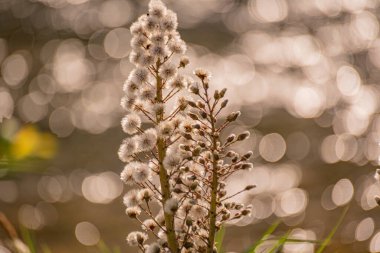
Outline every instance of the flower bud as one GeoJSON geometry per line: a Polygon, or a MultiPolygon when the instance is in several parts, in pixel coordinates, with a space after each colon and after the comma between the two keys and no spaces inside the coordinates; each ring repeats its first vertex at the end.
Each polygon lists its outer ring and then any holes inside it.
{"type": "Polygon", "coordinates": [[[200,111],[200,115],[203,119],[207,118],[207,113],[202,111],[201,113],[200,111]]]}
{"type": "Polygon", "coordinates": [[[223,88],[220,92],[219,94],[221,98],[224,97],[225,94],[227,90],[227,88],[223,88]]]}
{"type": "Polygon", "coordinates": [[[228,136],[226,140],[226,143],[229,143],[235,140],[236,136],[235,134],[232,134],[228,136]]]}
{"type": "Polygon", "coordinates": [[[189,58],[186,56],[182,56],[180,60],[180,62],[179,66],[183,68],[185,68],[189,63],[189,58]]]}
{"type": "Polygon", "coordinates": [[[192,113],[188,113],[188,115],[191,119],[196,120],[198,120],[198,116],[196,114],[192,113]]]}
{"type": "Polygon", "coordinates": [[[196,107],[197,106],[195,102],[190,100],[188,100],[188,105],[192,107],[196,107]]]}
{"type": "Polygon", "coordinates": [[[193,222],[193,220],[189,217],[187,217],[186,220],[186,225],[188,226],[192,226],[193,222]]]}
{"type": "Polygon", "coordinates": [[[232,122],[236,120],[240,115],[241,114],[238,110],[238,112],[234,112],[227,116],[227,120],[228,122],[232,122]]]}
{"type": "Polygon", "coordinates": [[[226,107],[228,103],[228,99],[227,99],[222,102],[220,107],[222,108],[226,107]]]}
{"type": "Polygon", "coordinates": [[[237,139],[238,141],[242,141],[246,139],[250,136],[250,132],[248,131],[246,131],[238,135],[237,139]]]}
{"type": "Polygon", "coordinates": [[[220,98],[220,95],[218,90],[215,90],[214,95],[214,99],[217,100],[220,98]]]}
{"type": "Polygon", "coordinates": [[[247,185],[245,188],[246,191],[250,190],[256,187],[256,185],[247,185]]]}
{"type": "Polygon", "coordinates": [[[241,160],[244,161],[249,159],[253,154],[253,153],[254,152],[250,151],[248,152],[242,156],[241,160]]]}
{"type": "Polygon", "coordinates": [[[190,89],[190,93],[191,92],[194,94],[198,95],[199,93],[199,89],[196,85],[192,84],[194,85],[191,85],[189,89],[190,89]]]}

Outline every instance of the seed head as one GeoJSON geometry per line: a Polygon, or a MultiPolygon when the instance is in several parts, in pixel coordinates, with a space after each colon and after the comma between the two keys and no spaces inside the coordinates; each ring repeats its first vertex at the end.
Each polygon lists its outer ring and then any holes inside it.
{"type": "Polygon", "coordinates": [[[161,249],[158,243],[154,243],[150,245],[149,245],[146,251],[146,253],[160,253],[161,251],[161,249]]]}
{"type": "Polygon", "coordinates": [[[124,139],[119,149],[118,154],[120,160],[124,162],[129,162],[131,158],[131,157],[135,152],[137,148],[136,141],[132,138],[127,138],[125,139],[124,139]]]}
{"type": "Polygon", "coordinates": [[[148,239],[148,235],[144,233],[136,231],[135,232],[131,232],[127,237],[126,239],[128,243],[130,246],[134,246],[143,245],[144,242],[148,239]]]}
{"type": "Polygon", "coordinates": [[[148,74],[149,74],[147,69],[140,67],[138,67],[131,72],[130,77],[133,81],[140,84],[144,82],[148,81],[148,74]]]}
{"type": "Polygon", "coordinates": [[[141,211],[141,209],[139,207],[135,206],[133,207],[126,208],[126,214],[131,218],[135,218],[140,215],[141,211]]]}
{"type": "Polygon", "coordinates": [[[141,124],[141,120],[139,116],[138,115],[134,113],[129,113],[131,114],[128,114],[122,119],[121,124],[123,131],[128,134],[133,134],[137,132],[138,128],[140,128],[141,124]]]}
{"type": "Polygon", "coordinates": [[[121,173],[120,177],[121,179],[125,184],[129,185],[133,184],[133,177],[132,177],[134,169],[130,164],[127,164],[124,168],[122,172],[121,173]]]}
{"type": "Polygon", "coordinates": [[[139,87],[140,86],[136,83],[130,78],[128,78],[124,83],[123,87],[123,91],[127,94],[135,94],[137,90],[138,92],[139,87]]]}
{"type": "Polygon", "coordinates": [[[178,24],[177,20],[177,16],[173,11],[169,10],[167,10],[167,13],[163,18],[161,22],[161,26],[164,32],[171,32],[177,29],[178,24]]]}
{"type": "Polygon", "coordinates": [[[179,205],[178,199],[175,198],[171,198],[167,200],[164,205],[164,209],[165,213],[172,214],[174,214],[178,209],[178,203],[179,205]]]}
{"type": "Polygon", "coordinates": [[[137,146],[140,151],[148,151],[154,148],[156,144],[157,140],[157,134],[155,129],[153,128],[146,130],[145,132],[138,136],[137,141],[138,142],[137,146]]]}
{"type": "Polygon", "coordinates": [[[138,191],[137,195],[137,199],[139,202],[144,201],[150,201],[154,195],[153,191],[147,188],[145,188],[143,189],[139,191],[138,191]]]}
{"type": "Polygon", "coordinates": [[[179,66],[183,68],[185,68],[189,63],[190,62],[188,57],[186,56],[182,56],[180,60],[180,62],[179,66]]]}
{"type": "Polygon", "coordinates": [[[139,162],[134,162],[129,164],[126,166],[130,165],[133,166],[133,172],[132,176],[134,181],[137,183],[143,183],[151,178],[151,170],[147,164],[139,162]]]}
{"type": "Polygon", "coordinates": [[[159,72],[160,76],[165,79],[168,79],[172,77],[177,73],[177,69],[175,65],[171,63],[166,63],[160,68],[159,72]]]}
{"type": "Polygon", "coordinates": [[[169,50],[174,53],[177,54],[184,54],[186,51],[186,44],[180,39],[178,39],[174,41],[171,41],[168,45],[169,50]]]}
{"type": "Polygon", "coordinates": [[[200,78],[202,80],[206,80],[210,78],[211,76],[211,74],[207,71],[206,70],[201,68],[197,68],[194,72],[194,74],[200,78]]]}
{"type": "Polygon", "coordinates": [[[170,88],[182,89],[186,87],[186,79],[181,75],[176,75],[176,76],[169,80],[168,84],[170,88]]]}
{"type": "Polygon", "coordinates": [[[137,198],[137,192],[139,192],[135,189],[133,189],[131,190],[125,194],[123,198],[123,202],[126,207],[131,207],[136,206],[140,203],[139,202],[137,198]]]}
{"type": "Polygon", "coordinates": [[[161,58],[163,58],[167,56],[168,54],[168,50],[166,46],[164,45],[157,45],[153,44],[149,49],[150,54],[154,57],[161,58]]]}

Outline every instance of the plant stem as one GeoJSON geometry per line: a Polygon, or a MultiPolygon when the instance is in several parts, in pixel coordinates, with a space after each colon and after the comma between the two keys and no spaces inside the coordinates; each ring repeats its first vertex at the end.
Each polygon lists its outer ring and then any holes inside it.
{"type": "MultiPolygon", "coordinates": [[[[217,160],[214,154],[213,153],[212,168],[212,173],[211,194],[210,213],[209,222],[209,226],[210,232],[209,230],[208,246],[207,253],[211,253],[213,252],[216,230],[216,221],[217,213],[216,215],[217,203],[217,197],[218,177],[217,164],[217,160]]],[[[212,141],[212,152],[216,151],[217,147],[217,138],[215,134],[214,134],[216,130],[215,127],[215,122],[213,112],[213,110],[210,105],[210,101],[206,90],[207,105],[209,109],[210,113],[211,132],[212,136],[211,135],[212,141]]]]}
{"type": "MultiPolygon", "coordinates": [[[[171,198],[169,179],[167,172],[163,164],[164,159],[166,155],[165,139],[159,137],[157,141],[158,158],[159,166],[159,175],[162,193],[162,205],[164,206],[167,200],[171,198]]],[[[170,249],[171,253],[179,253],[179,247],[174,229],[174,215],[164,212],[166,231],[169,249],[170,249]]],[[[156,100],[157,102],[161,103],[163,102],[162,85],[162,80],[157,71],[156,72],[156,83],[157,87],[156,100]]],[[[159,124],[163,119],[163,113],[157,113],[156,118],[156,122],[159,124]]],[[[158,61],[157,66],[158,71],[160,64],[158,61]]]]}

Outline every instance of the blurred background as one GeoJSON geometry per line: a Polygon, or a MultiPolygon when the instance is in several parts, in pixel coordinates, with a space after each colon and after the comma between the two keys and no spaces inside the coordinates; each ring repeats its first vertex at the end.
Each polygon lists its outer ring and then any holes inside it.
{"type": "MultiPolygon", "coordinates": [[[[292,228],[292,237],[304,239],[323,239],[331,229],[342,212],[342,206],[349,204],[350,209],[327,252],[380,252],[380,215],[374,196],[380,195],[380,186],[373,175],[380,162],[380,49],[379,28],[380,0],[218,0],[164,1],[178,14],[179,29],[183,39],[188,42],[189,74],[195,67],[204,66],[213,73],[212,84],[215,88],[227,87],[232,110],[240,109],[243,115],[230,131],[250,130],[252,138],[237,150],[254,149],[254,170],[230,178],[229,191],[235,192],[243,182],[258,185],[249,195],[240,196],[240,201],[253,205],[253,215],[227,227],[225,247],[229,252],[240,252],[256,241],[267,227],[279,218],[283,221],[279,232],[292,228]]],[[[55,253],[72,252],[98,252],[99,243],[120,247],[123,252],[136,252],[125,244],[125,235],[138,226],[125,216],[121,199],[124,190],[118,176],[123,166],[115,154],[124,135],[119,125],[122,112],[119,103],[122,93],[122,85],[132,67],[128,60],[130,45],[129,25],[147,10],[148,0],[0,0],[0,209],[17,228],[21,226],[31,230],[39,244],[55,253]]],[[[312,244],[285,244],[283,252],[315,252],[312,244]]],[[[8,252],[0,244],[0,253],[8,252]]],[[[5,238],[5,232],[0,230],[0,237],[5,238]]]]}

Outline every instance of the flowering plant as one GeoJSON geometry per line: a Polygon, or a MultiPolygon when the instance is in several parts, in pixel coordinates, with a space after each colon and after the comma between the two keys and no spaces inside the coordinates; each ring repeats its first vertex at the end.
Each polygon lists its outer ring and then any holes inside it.
{"type": "Polygon", "coordinates": [[[136,246],[143,252],[151,253],[168,252],[215,252],[215,234],[225,222],[250,214],[250,206],[229,201],[234,195],[253,189],[253,185],[246,186],[241,191],[228,196],[225,187],[227,178],[237,171],[250,169],[253,165],[248,161],[253,152],[241,155],[230,149],[232,145],[249,137],[249,131],[237,135],[231,134],[225,139],[221,138],[221,133],[240,116],[240,112],[233,112],[224,119],[220,118],[221,112],[229,103],[225,96],[226,90],[215,90],[212,95],[209,86],[211,74],[203,69],[194,70],[197,81],[178,72],[189,64],[187,56],[182,56],[186,50],[186,45],[177,31],[177,18],[175,13],[170,10],[159,0],[152,0],[149,5],[149,12],[138,19],[130,28],[133,37],[131,43],[133,50],[130,54],[130,60],[136,67],[130,74],[123,87],[125,95],[120,103],[127,113],[121,122],[123,131],[131,136],[123,140],[119,150],[119,157],[126,164],[121,174],[121,180],[126,184],[138,187],[127,192],[124,197],[127,215],[140,223],[144,232],[130,232],[126,241],[132,246],[136,246]],[[148,232],[157,241],[148,244],[148,232]]]}

